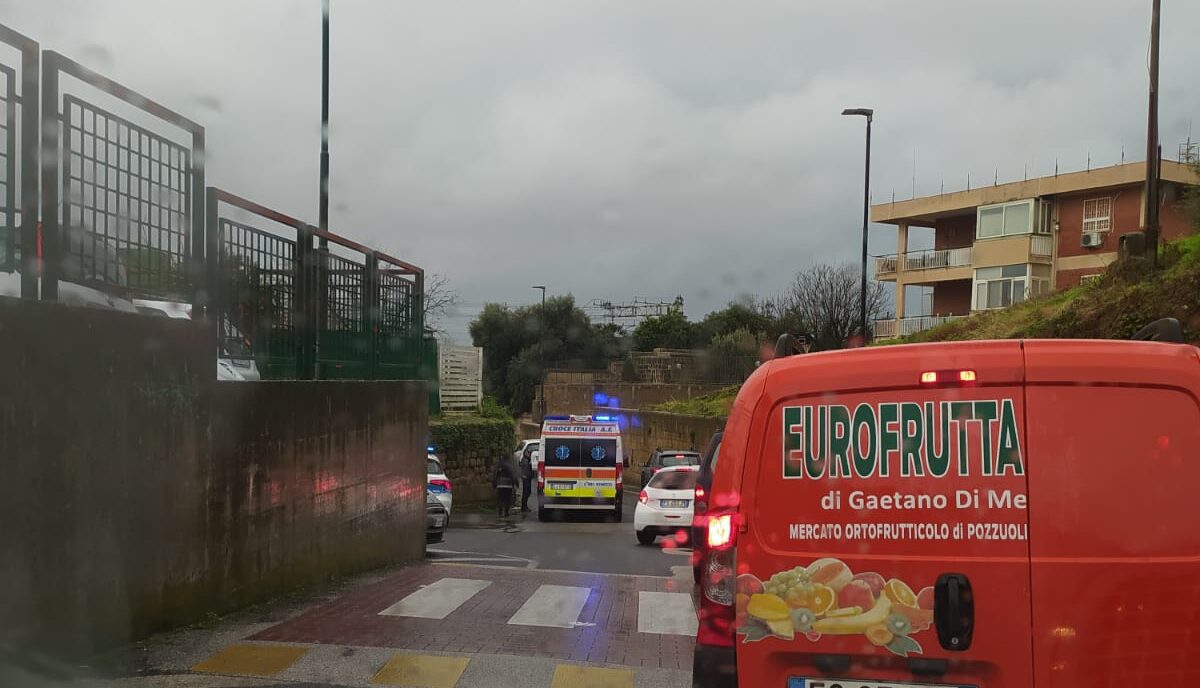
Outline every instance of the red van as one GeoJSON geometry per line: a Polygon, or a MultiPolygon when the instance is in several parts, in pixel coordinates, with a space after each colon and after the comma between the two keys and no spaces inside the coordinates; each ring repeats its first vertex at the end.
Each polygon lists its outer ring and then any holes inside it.
{"type": "Polygon", "coordinates": [[[700,615],[694,685],[802,688],[1105,686],[1197,686],[1200,678],[1200,358],[1194,346],[1156,342],[1068,340],[1013,340],[881,347],[787,357],[761,366],[743,386],[727,422],[709,492],[700,560],[700,615]]]}

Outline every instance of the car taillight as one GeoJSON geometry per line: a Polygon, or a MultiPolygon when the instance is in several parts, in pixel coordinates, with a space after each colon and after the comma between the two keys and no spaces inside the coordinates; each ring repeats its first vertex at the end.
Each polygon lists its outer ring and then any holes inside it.
{"type": "Polygon", "coordinates": [[[694,513],[703,513],[707,510],[706,492],[703,486],[697,485],[694,494],[694,513]]]}
{"type": "Polygon", "coordinates": [[[639,495],[638,500],[640,503],[644,504],[648,503],[648,496],[646,491],[642,490],[639,495]]]}
{"type": "Polygon", "coordinates": [[[442,488],[446,492],[452,492],[451,482],[449,480],[441,479],[433,479],[429,481],[431,486],[442,488]]]}
{"type": "Polygon", "coordinates": [[[721,549],[730,547],[732,543],[732,514],[722,514],[714,517],[708,520],[707,543],[708,547],[715,549],[721,549]]]}
{"type": "Polygon", "coordinates": [[[735,540],[735,514],[725,513],[707,519],[707,545],[702,554],[701,586],[702,590],[697,640],[700,644],[729,647],[734,645],[736,620],[735,599],[736,567],[735,540]]]}

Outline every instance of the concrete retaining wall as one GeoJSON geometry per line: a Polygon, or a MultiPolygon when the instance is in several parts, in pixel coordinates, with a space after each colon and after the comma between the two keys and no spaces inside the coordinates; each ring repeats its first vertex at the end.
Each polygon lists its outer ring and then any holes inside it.
{"type": "MultiPolygon", "coordinates": [[[[689,399],[727,388],[728,384],[653,384],[631,383],[597,383],[593,384],[548,384],[543,387],[546,400],[546,413],[550,415],[591,413],[597,406],[595,394],[603,394],[609,401],[603,406],[619,406],[623,408],[642,408],[677,399],[689,399]]],[[[540,408],[535,401],[534,408],[540,408]]]]}
{"type": "Polygon", "coordinates": [[[0,491],[0,646],[74,654],[109,646],[278,594],[291,587],[387,563],[418,559],[423,549],[424,470],[423,447],[427,418],[423,382],[217,383],[210,334],[202,324],[0,298],[0,459],[6,468],[0,491]]]}

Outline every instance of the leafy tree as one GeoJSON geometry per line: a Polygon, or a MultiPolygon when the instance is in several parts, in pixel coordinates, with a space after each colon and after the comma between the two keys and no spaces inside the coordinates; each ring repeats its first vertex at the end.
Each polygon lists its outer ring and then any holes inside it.
{"type": "Polygon", "coordinates": [[[656,348],[685,349],[692,348],[697,342],[698,333],[694,324],[690,322],[680,310],[672,310],[666,315],[648,318],[639,323],[633,333],[633,349],[639,351],[651,351],[656,348]]]}
{"type": "Polygon", "coordinates": [[[1200,231],[1200,163],[1192,163],[1191,168],[1196,178],[1196,184],[1184,187],[1182,202],[1185,215],[1190,219],[1194,231],[1200,231]]]}
{"type": "Polygon", "coordinates": [[[755,303],[741,303],[731,302],[723,309],[709,313],[696,327],[698,340],[705,345],[709,344],[715,337],[739,331],[743,331],[755,337],[763,337],[770,333],[773,324],[771,316],[755,303]]]}
{"type": "Polygon", "coordinates": [[[593,325],[585,313],[577,307],[571,295],[546,298],[544,321],[541,303],[512,309],[502,304],[488,303],[470,326],[473,344],[484,348],[484,367],[483,376],[485,391],[514,412],[528,411],[531,407],[536,386],[541,381],[544,368],[589,368],[603,367],[611,360],[620,358],[624,351],[621,329],[614,325],[593,325]]]}

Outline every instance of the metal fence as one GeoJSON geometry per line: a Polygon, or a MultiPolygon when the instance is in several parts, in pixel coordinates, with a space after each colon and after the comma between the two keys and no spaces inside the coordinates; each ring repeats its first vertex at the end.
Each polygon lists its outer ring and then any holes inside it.
{"type": "Polygon", "coordinates": [[[42,153],[40,157],[42,196],[42,298],[56,300],[60,280],[123,296],[192,302],[204,251],[204,128],[199,124],[54,51],[44,51],[42,65],[42,153]],[[132,112],[163,125],[187,144],[93,103],[62,87],[64,75],[124,103],[132,112]]]}
{"type": "Polygon", "coordinates": [[[200,124],[54,51],[44,51],[32,40],[0,24],[0,41],[20,53],[19,62],[0,52],[0,276],[19,276],[20,290],[0,289],[0,294],[64,301],[59,285],[69,285],[72,294],[88,290],[125,301],[131,311],[144,300],[191,306],[191,317],[208,317],[220,357],[253,358],[265,378],[437,379],[437,343],[425,335],[423,311],[424,276],[421,268],[205,183],[205,130],[200,124]]]}
{"type": "Polygon", "coordinates": [[[19,60],[11,60],[7,54],[0,54],[0,75],[4,82],[0,90],[0,126],[0,144],[3,148],[3,156],[0,160],[0,173],[3,177],[0,193],[0,272],[20,274],[19,292],[26,297],[37,298],[37,277],[33,270],[28,269],[26,263],[36,266],[38,205],[39,85],[40,49],[36,41],[0,24],[0,42],[19,54],[19,60]]]}

